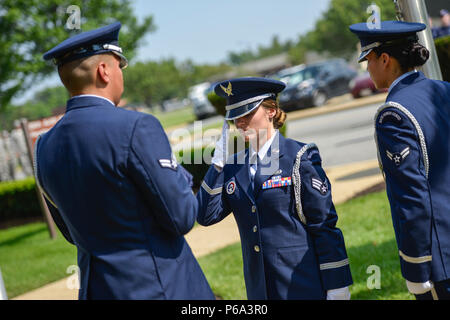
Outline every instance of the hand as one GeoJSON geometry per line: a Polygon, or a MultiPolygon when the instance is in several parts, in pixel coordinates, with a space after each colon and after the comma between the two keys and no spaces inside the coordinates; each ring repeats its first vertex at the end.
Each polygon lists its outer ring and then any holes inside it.
{"type": "Polygon", "coordinates": [[[332,289],[327,291],[327,300],[350,300],[351,295],[349,289],[348,285],[347,287],[340,288],[336,289],[332,289]]]}
{"type": "Polygon", "coordinates": [[[429,291],[434,287],[432,282],[430,281],[425,282],[423,283],[411,282],[407,280],[406,279],[406,284],[409,292],[413,294],[418,295],[423,294],[429,291]]]}
{"type": "Polygon", "coordinates": [[[229,126],[227,120],[224,120],[221,137],[219,139],[216,143],[215,148],[215,149],[211,162],[216,166],[220,168],[223,168],[225,164],[226,160],[228,156],[228,144],[229,126]]]}

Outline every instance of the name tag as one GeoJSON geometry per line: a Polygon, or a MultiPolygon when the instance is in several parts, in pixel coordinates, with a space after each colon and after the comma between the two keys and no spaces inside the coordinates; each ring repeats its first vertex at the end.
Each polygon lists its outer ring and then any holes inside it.
{"type": "Polygon", "coordinates": [[[292,184],[291,177],[287,177],[275,176],[277,177],[272,177],[272,178],[264,182],[262,186],[262,189],[276,188],[279,187],[288,186],[292,184]]]}

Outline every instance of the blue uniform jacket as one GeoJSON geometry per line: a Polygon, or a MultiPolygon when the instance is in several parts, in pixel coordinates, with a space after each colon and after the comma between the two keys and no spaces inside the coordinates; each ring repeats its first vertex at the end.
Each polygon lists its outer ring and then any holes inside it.
{"type": "Polygon", "coordinates": [[[448,279],[450,274],[450,213],[449,209],[450,193],[450,83],[427,79],[420,71],[406,77],[393,87],[387,97],[386,102],[378,111],[375,117],[376,138],[380,165],[386,181],[387,193],[391,208],[392,217],[399,253],[402,274],[404,278],[412,282],[439,281],[448,279]]]}
{"type": "Polygon", "coordinates": [[[243,256],[244,274],[248,299],[326,299],[326,290],[344,287],[351,284],[352,280],[342,232],[335,226],[338,218],[331,198],[330,184],[321,166],[321,160],[318,150],[313,144],[306,145],[290,139],[285,139],[280,133],[277,147],[273,142],[266,157],[274,159],[270,162],[258,165],[253,189],[249,179],[248,149],[235,155],[229,160],[220,173],[211,165],[197,195],[199,202],[199,214],[197,220],[201,225],[209,225],[219,222],[233,211],[239,229],[243,256]],[[302,191],[295,196],[294,185],[302,186],[296,190],[302,191]]]}
{"type": "Polygon", "coordinates": [[[79,299],[215,299],[213,294],[196,260],[183,236],[193,227],[197,215],[198,203],[183,175],[183,168],[176,164],[167,138],[158,120],[150,115],[122,109],[99,97],[86,96],[73,98],[68,101],[66,114],[52,129],[38,140],[35,149],[37,179],[46,195],[53,218],[67,240],[77,246],[81,282],[79,299]]]}

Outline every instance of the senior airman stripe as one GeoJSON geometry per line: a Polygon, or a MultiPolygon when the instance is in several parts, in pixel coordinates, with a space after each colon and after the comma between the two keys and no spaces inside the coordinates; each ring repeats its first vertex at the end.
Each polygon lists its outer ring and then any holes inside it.
{"type": "Polygon", "coordinates": [[[432,261],[432,257],[431,255],[418,257],[411,257],[406,255],[401,251],[399,251],[399,254],[401,258],[407,262],[416,264],[421,263],[432,261]]]}
{"type": "Polygon", "coordinates": [[[337,268],[345,266],[349,264],[349,262],[348,258],[345,259],[340,261],[327,263],[321,264],[320,265],[320,270],[324,270],[337,268]]]}
{"type": "Polygon", "coordinates": [[[222,191],[222,187],[220,187],[213,189],[208,186],[204,180],[201,185],[206,192],[211,195],[213,195],[220,194],[222,191]]]}

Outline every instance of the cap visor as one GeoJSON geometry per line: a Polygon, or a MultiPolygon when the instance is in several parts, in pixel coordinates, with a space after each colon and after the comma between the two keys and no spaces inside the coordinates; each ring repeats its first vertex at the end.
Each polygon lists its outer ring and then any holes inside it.
{"type": "Polygon", "coordinates": [[[109,52],[111,52],[120,58],[121,62],[120,60],[120,67],[121,69],[125,69],[128,65],[128,61],[126,57],[122,54],[116,51],[112,50],[109,52]]]}
{"type": "Polygon", "coordinates": [[[238,118],[242,117],[250,113],[256,109],[261,104],[264,99],[262,99],[262,100],[238,107],[227,111],[225,116],[225,120],[234,120],[238,118]]]}
{"type": "Polygon", "coordinates": [[[374,49],[368,49],[368,50],[361,52],[361,53],[358,59],[358,63],[360,63],[366,60],[367,55],[371,53],[370,52],[374,49]]]}

